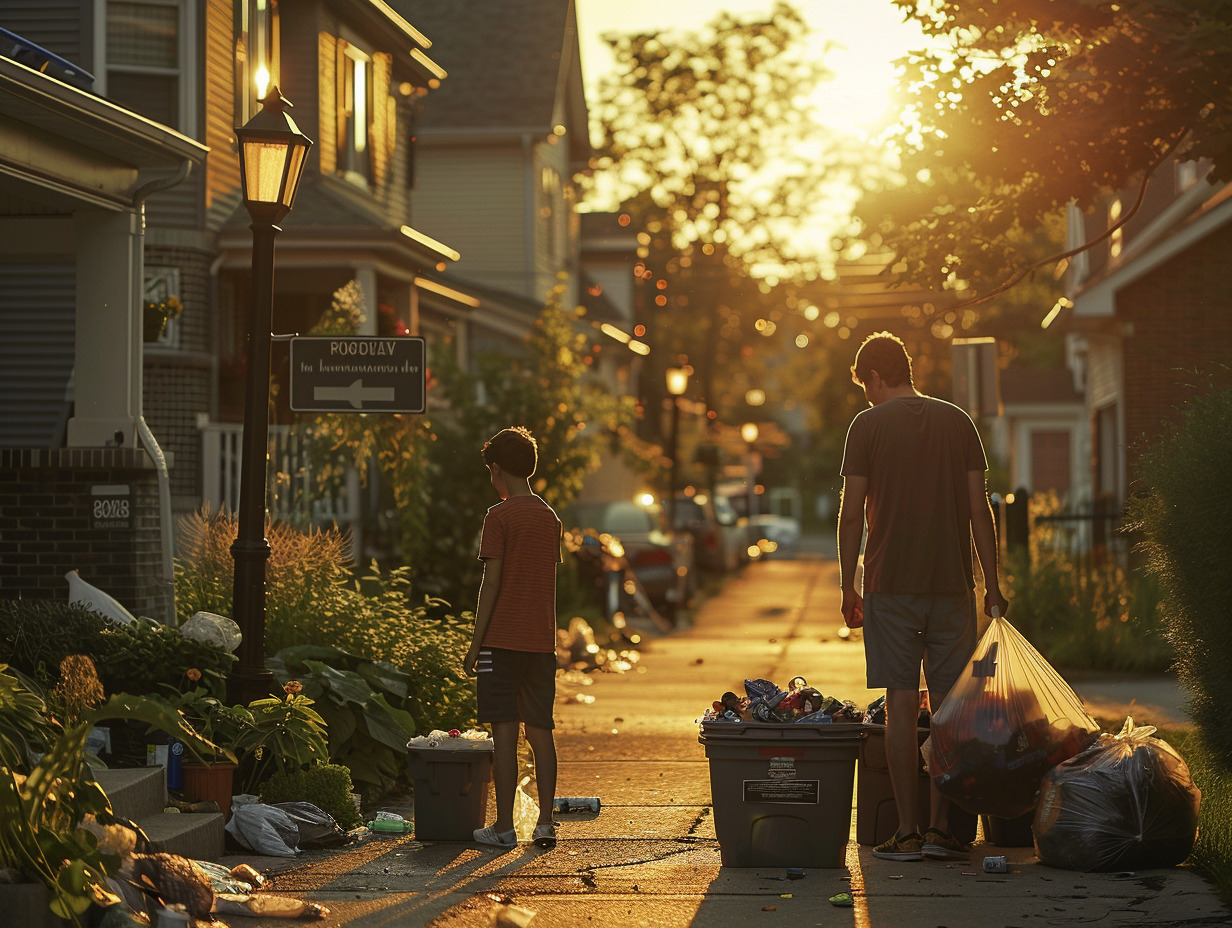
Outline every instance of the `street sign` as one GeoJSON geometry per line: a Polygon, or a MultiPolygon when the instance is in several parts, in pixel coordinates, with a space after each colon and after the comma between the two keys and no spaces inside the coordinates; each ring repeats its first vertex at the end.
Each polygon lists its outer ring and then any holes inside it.
{"type": "Polygon", "coordinates": [[[294,411],[423,413],[426,409],[425,341],[420,337],[313,336],[291,338],[290,344],[291,391],[290,406],[294,411]]]}

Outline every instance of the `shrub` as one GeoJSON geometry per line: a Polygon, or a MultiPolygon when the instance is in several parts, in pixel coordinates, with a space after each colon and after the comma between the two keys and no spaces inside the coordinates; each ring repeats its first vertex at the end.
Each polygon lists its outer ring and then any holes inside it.
{"type": "Polygon", "coordinates": [[[1139,571],[1127,570],[1111,558],[1073,553],[1039,517],[1060,509],[1055,495],[1041,494],[1030,499],[1032,527],[1030,551],[1015,550],[1006,555],[1002,567],[1011,604],[1010,620],[1053,665],[1069,670],[1108,670],[1157,673],[1170,667],[1175,657],[1165,637],[1160,607],[1161,593],[1153,578],[1139,571]]]}
{"type": "Polygon", "coordinates": [[[353,789],[350,770],[345,766],[337,764],[324,764],[297,770],[286,770],[276,773],[264,782],[260,791],[262,801],[269,804],[301,801],[311,803],[331,815],[343,830],[349,830],[362,824],[362,818],[356,808],[352,796],[353,789]]]}
{"type": "Polygon", "coordinates": [[[30,600],[0,600],[0,658],[49,689],[59,682],[59,666],[66,657],[79,653],[90,657],[98,669],[98,675],[106,693],[151,694],[180,689],[187,671],[194,667],[202,672],[202,685],[216,693],[221,693],[234,656],[215,646],[184,638],[177,629],[143,617],[129,623],[116,623],[77,604],[30,600]]]}
{"type": "Polygon", "coordinates": [[[1130,501],[1129,513],[1142,537],[1148,568],[1165,590],[1167,634],[1176,651],[1179,676],[1189,695],[1188,708],[1211,758],[1220,763],[1225,773],[1232,772],[1232,718],[1228,713],[1232,692],[1232,676],[1227,671],[1227,656],[1232,650],[1232,522],[1232,389],[1224,388],[1195,397],[1184,408],[1180,422],[1172,426],[1158,442],[1143,452],[1138,465],[1145,491],[1130,501]]]}

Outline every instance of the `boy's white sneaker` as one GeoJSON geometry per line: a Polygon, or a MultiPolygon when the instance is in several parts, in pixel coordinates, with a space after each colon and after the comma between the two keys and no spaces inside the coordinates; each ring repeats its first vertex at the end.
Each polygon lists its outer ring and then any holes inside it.
{"type": "Polygon", "coordinates": [[[517,838],[515,829],[504,832],[497,832],[493,826],[487,826],[473,831],[473,840],[478,843],[508,849],[517,847],[517,838]]]}

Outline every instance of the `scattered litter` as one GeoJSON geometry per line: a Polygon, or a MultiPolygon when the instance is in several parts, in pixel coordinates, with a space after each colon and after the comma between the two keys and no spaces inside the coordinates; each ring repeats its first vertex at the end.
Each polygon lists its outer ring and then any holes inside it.
{"type": "Polygon", "coordinates": [[[526,928],[535,917],[537,911],[511,903],[507,903],[498,906],[492,913],[491,925],[495,928],[526,928]]]}
{"type": "Polygon", "coordinates": [[[489,734],[482,729],[470,729],[463,731],[452,729],[448,731],[442,730],[433,730],[428,735],[414,737],[407,743],[407,747],[412,749],[433,748],[443,748],[449,750],[493,750],[493,743],[489,734]]]}
{"type": "Polygon", "coordinates": [[[760,911],[767,912],[772,912],[777,910],[776,906],[770,905],[772,906],[763,906],[760,911]]]}
{"type": "Polygon", "coordinates": [[[854,905],[854,900],[852,894],[848,892],[843,892],[830,897],[828,901],[833,905],[840,907],[850,907],[854,905]]]}
{"type": "Polygon", "coordinates": [[[326,919],[331,913],[327,907],[317,903],[265,893],[252,895],[220,893],[216,895],[213,909],[214,913],[222,915],[239,915],[294,919],[315,920],[326,919]]]}
{"type": "Polygon", "coordinates": [[[786,872],[786,876],[788,880],[796,880],[804,878],[804,872],[802,868],[788,868],[786,872]]]}

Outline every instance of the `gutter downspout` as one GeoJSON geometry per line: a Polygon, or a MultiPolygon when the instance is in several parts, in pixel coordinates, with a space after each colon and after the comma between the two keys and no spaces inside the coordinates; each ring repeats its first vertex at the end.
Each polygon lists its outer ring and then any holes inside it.
{"type": "MultiPolygon", "coordinates": [[[[142,445],[155,464],[159,489],[159,516],[162,556],[162,574],[159,580],[166,594],[168,606],[164,621],[173,627],[177,625],[177,611],[174,578],[174,541],[169,471],[164,453],[145,420],[143,408],[136,422],[137,433],[142,445]]],[[[185,180],[191,171],[192,163],[185,159],[174,174],[152,180],[138,188],[133,197],[133,206],[140,212],[142,240],[145,233],[145,215],[144,202],[150,195],[177,185],[185,180]]],[[[142,264],[144,270],[144,240],[141,248],[142,264]]],[[[144,356],[141,364],[144,370],[144,356]]]]}

